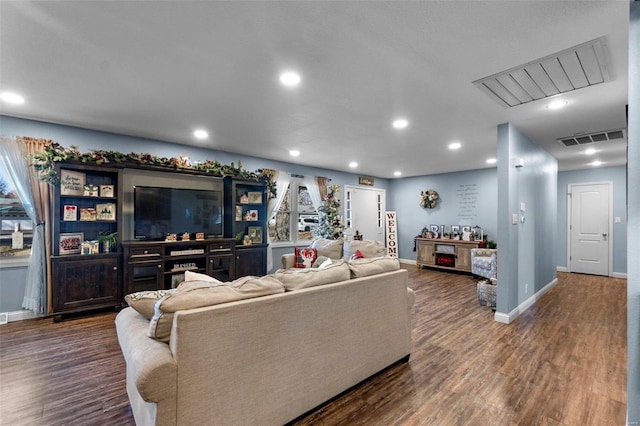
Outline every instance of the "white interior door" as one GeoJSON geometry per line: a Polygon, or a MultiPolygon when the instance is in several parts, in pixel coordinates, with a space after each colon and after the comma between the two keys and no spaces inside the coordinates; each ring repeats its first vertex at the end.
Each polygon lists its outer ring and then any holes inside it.
{"type": "Polygon", "coordinates": [[[345,188],[344,212],[345,224],[345,237],[350,238],[358,231],[367,240],[384,241],[384,224],[385,198],[385,190],[381,189],[357,187],[346,185],[345,188]]]}
{"type": "Polygon", "coordinates": [[[611,199],[612,191],[610,182],[601,184],[569,185],[570,202],[569,235],[570,242],[569,265],[572,272],[609,276],[611,249],[611,199]]]}

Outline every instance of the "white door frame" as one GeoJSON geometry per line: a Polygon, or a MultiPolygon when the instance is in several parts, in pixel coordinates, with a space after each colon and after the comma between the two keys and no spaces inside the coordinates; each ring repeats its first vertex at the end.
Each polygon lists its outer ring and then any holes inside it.
{"type": "MultiPolygon", "coordinates": [[[[348,215],[347,208],[347,194],[356,190],[362,190],[373,191],[381,195],[381,208],[379,222],[382,235],[380,241],[384,241],[386,232],[385,231],[385,219],[384,214],[386,210],[386,193],[385,189],[367,186],[348,185],[344,185],[344,199],[342,205],[342,212],[344,221],[345,229],[344,228],[345,239],[351,239],[356,228],[353,225],[354,216],[353,206],[351,206],[351,226],[347,226],[348,215]]],[[[353,202],[352,198],[351,202],[353,202]]]]}
{"type": "Polygon", "coordinates": [[[571,273],[571,263],[570,259],[571,253],[571,236],[572,194],[572,189],[577,186],[600,185],[608,185],[609,193],[609,198],[608,202],[609,206],[608,241],[608,276],[612,277],[613,259],[613,181],[604,181],[602,182],[594,182],[572,183],[568,183],[567,200],[567,227],[566,231],[567,235],[567,251],[566,255],[567,271],[571,273]]]}

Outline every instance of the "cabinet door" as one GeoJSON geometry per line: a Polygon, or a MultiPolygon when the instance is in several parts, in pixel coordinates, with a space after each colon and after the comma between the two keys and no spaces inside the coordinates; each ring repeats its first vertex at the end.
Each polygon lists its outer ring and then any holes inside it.
{"type": "Polygon", "coordinates": [[[217,279],[224,282],[232,281],[235,277],[235,264],[233,254],[229,254],[225,255],[213,255],[208,257],[207,268],[207,275],[211,276],[217,279]]]}
{"type": "Polygon", "coordinates": [[[458,246],[456,250],[457,259],[456,260],[456,268],[463,270],[471,270],[471,247],[464,247],[458,246]]]}
{"type": "Polygon", "coordinates": [[[150,261],[130,262],[127,266],[124,283],[124,290],[125,294],[128,294],[140,291],[145,291],[156,290],[164,288],[163,277],[163,266],[162,261],[158,260],[156,261],[150,261]]]}
{"type": "Polygon", "coordinates": [[[266,274],[266,246],[264,247],[240,248],[236,248],[236,263],[235,267],[236,273],[236,277],[249,276],[247,275],[261,276],[266,274]]]}
{"type": "Polygon", "coordinates": [[[420,265],[435,265],[434,244],[429,242],[418,241],[418,250],[417,263],[420,265]]]}
{"type": "Polygon", "coordinates": [[[52,294],[53,312],[73,311],[102,306],[116,306],[120,304],[120,298],[119,259],[115,257],[103,258],[98,258],[91,256],[87,256],[81,259],[67,260],[56,259],[52,264],[53,273],[52,294]]]}

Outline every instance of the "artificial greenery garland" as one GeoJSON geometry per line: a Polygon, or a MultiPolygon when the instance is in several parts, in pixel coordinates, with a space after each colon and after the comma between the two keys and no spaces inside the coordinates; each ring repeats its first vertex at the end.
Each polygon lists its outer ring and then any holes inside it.
{"type": "Polygon", "coordinates": [[[55,163],[62,162],[76,162],[97,164],[97,165],[114,163],[121,164],[130,164],[165,167],[175,169],[183,169],[199,171],[211,175],[224,177],[231,176],[250,180],[266,182],[267,188],[267,194],[269,199],[276,197],[276,185],[270,173],[261,169],[255,172],[244,170],[239,160],[236,168],[233,163],[225,166],[216,160],[210,160],[192,165],[185,157],[175,158],[158,157],[147,153],[134,153],[124,154],[116,151],[92,150],[82,154],[75,145],[68,149],[57,143],[53,142],[42,151],[31,155],[31,164],[36,171],[39,179],[53,185],[59,184],[60,180],[55,168],[55,163]]]}

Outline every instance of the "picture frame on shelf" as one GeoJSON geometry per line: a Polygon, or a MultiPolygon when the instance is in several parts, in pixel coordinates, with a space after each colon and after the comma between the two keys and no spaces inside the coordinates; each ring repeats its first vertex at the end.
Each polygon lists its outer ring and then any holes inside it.
{"type": "Polygon", "coordinates": [[[251,191],[247,193],[248,199],[248,203],[251,204],[262,204],[262,192],[258,191],[251,191]]]}
{"type": "Polygon", "coordinates": [[[105,203],[103,204],[96,204],[95,210],[97,215],[97,220],[106,221],[116,221],[116,203],[105,203]]]}
{"type": "Polygon", "coordinates": [[[60,255],[81,254],[81,246],[84,239],[84,232],[77,232],[75,233],[59,233],[59,242],[58,246],[60,255]]]}
{"type": "Polygon", "coordinates": [[[81,208],[80,211],[80,221],[96,221],[97,219],[97,212],[95,208],[81,208]]]}
{"type": "Polygon", "coordinates": [[[263,241],[262,232],[263,234],[262,227],[260,226],[249,226],[248,229],[248,235],[250,239],[252,244],[261,244],[263,241]]]}
{"type": "Polygon", "coordinates": [[[65,221],[77,221],[78,219],[78,209],[77,205],[64,205],[63,208],[63,216],[62,220],[65,221]]]}
{"type": "Polygon", "coordinates": [[[114,185],[100,185],[99,187],[99,191],[100,197],[109,198],[115,197],[114,196],[114,185]]]}
{"type": "Polygon", "coordinates": [[[74,171],[73,170],[61,169],[60,172],[60,195],[78,196],[82,196],[84,193],[84,188],[86,180],[86,174],[82,172],[74,171]]]}
{"type": "Polygon", "coordinates": [[[238,221],[242,221],[243,219],[243,210],[242,206],[238,205],[236,207],[235,216],[235,220],[238,221]]]}
{"type": "Polygon", "coordinates": [[[249,210],[246,212],[245,219],[247,221],[258,221],[259,219],[259,215],[258,210],[249,210]]]}

